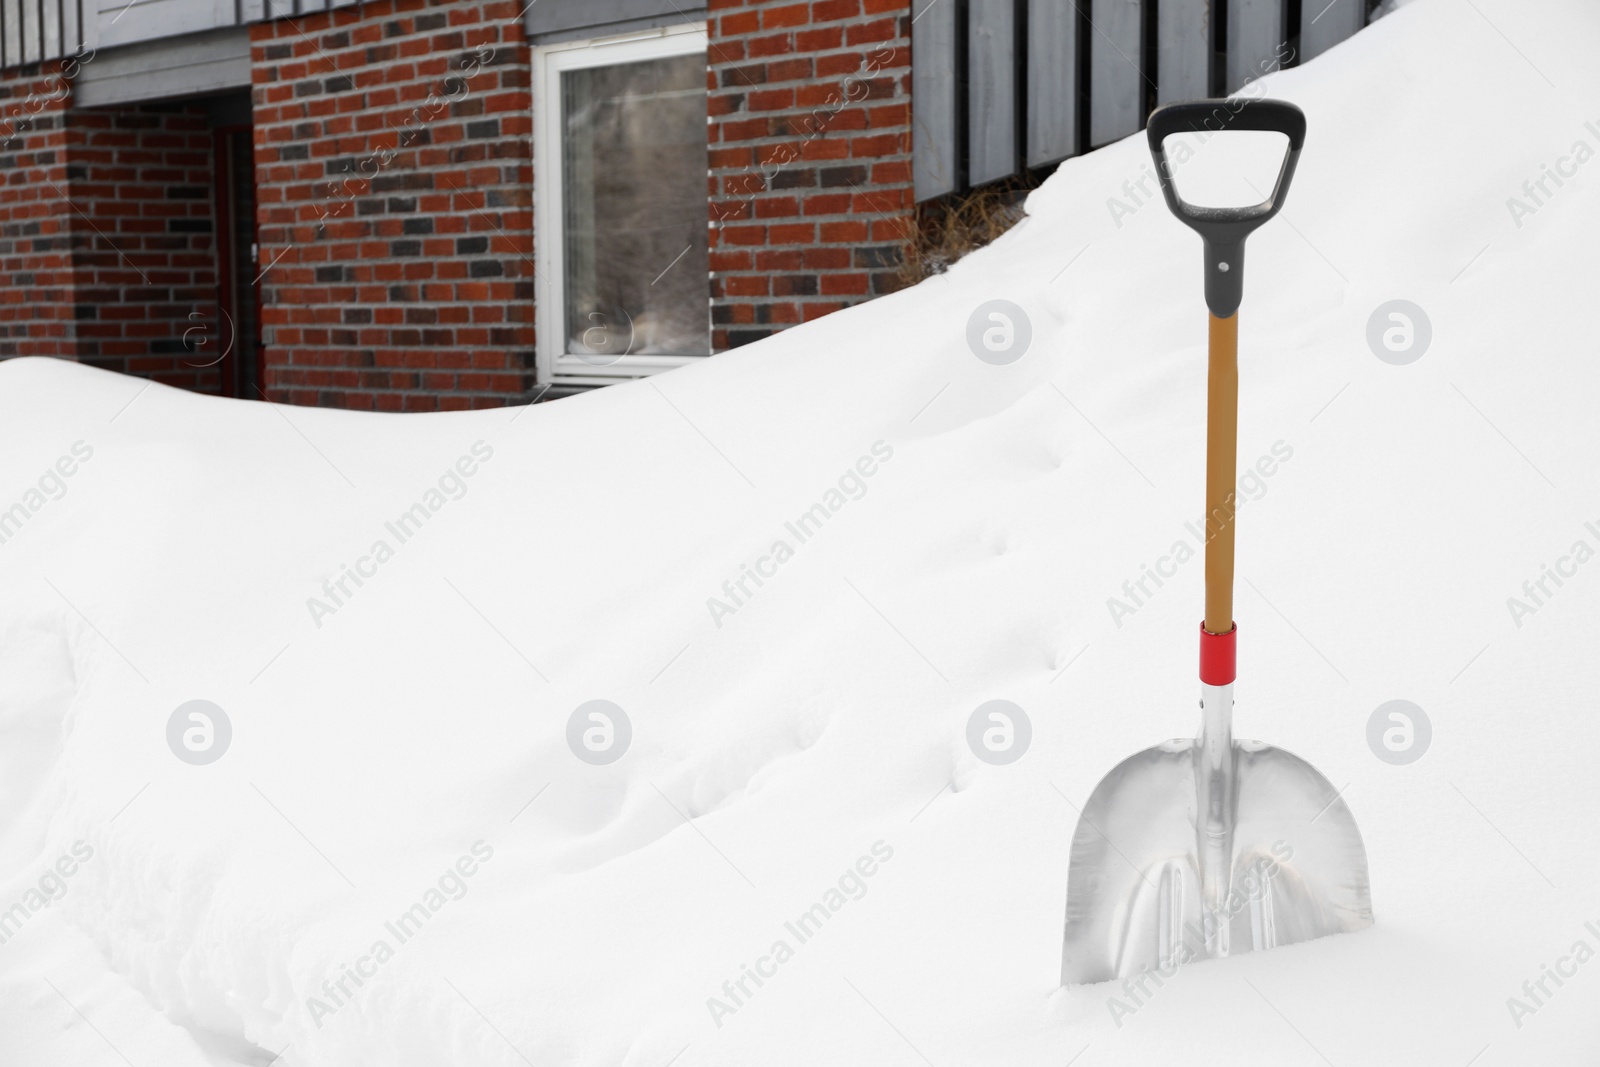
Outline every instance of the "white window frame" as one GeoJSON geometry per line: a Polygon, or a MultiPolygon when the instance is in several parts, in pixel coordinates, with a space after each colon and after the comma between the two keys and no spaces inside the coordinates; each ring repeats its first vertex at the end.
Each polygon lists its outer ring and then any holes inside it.
{"type": "MultiPolygon", "coordinates": [[[[654,374],[707,357],[691,355],[624,355],[612,363],[599,367],[567,352],[564,262],[564,211],[561,76],[568,71],[674,56],[707,53],[708,40],[705,22],[692,22],[638,33],[557,43],[533,50],[534,116],[533,126],[535,226],[537,370],[541,381],[559,385],[605,385],[654,374]]],[[[706,304],[709,337],[710,298],[708,281],[706,304]]]]}

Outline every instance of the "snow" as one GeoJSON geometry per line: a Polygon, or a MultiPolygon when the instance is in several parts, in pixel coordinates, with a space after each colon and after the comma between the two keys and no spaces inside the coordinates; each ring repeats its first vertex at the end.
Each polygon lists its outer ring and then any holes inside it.
{"type": "Polygon", "coordinates": [[[1141,136],[1069,162],[1028,200],[1028,218],[1001,240],[918,287],[662,377],[517,411],[387,417],[209,399],[66,363],[27,359],[0,364],[0,506],[29,513],[0,547],[0,908],[25,904],[0,951],[0,1062],[70,1064],[502,1065],[1133,1063],[1575,1064],[1600,1050],[1600,968],[1574,946],[1600,947],[1592,754],[1600,747],[1600,566],[1580,564],[1520,619],[1507,606],[1581,540],[1600,547],[1593,300],[1600,167],[1584,166],[1518,220],[1506,201],[1600,133],[1593,4],[1416,0],[1308,66],[1269,76],[1265,89],[1306,109],[1310,133],[1285,213],[1252,238],[1242,321],[1241,465],[1290,450],[1242,510],[1238,730],[1306,756],[1344,791],[1368,845],[1376,923],[1368,932],[1190,967],[1136,1002],[1118,986],[1056,988],[1073,809],[1123,755],[1193,729],[1201,566],[1189,562],[1117,625],[1107,606],[1200,512],[1204,327],[1198,240],[1155,201],[1114,219],[1108,207],[1149,158],[1141,136]],[[1367,749],[1368,715],[1397,697],[1426,709],[1434,737],[1423,759],[1397,767],[1367,749]],[[965,740],[972,710],[1000,698],[1028,711],[1033,744],[1011,765],[980,763],[965,740]],[[1422,359],[1397,367],[1367,348],[1368,317],[1394,298],[1425,308],[1433,339],[1422,359]],[[600,698],[626,710],[632,747],[609,765],[580,761],[566,742],[572,710],[600,698]],[[233,740],[213,764],[177,760],[166,739],[173,709],[198,698],[225,709],[233,740]],[[967,319],[994,298],[1026,309],[1031,346],[1006,366],[974,358],[967,319]],[[730,1014],[707,1007],[782,942],[791,950],[730,1014]],[[785,528],[833,490],[847,499],[803,544],[785,528]],[[728,614],[707,606],[758,562],[771,575],[728,614]],[[385,527],[433,491],[441,506],[403,543],[385,527]],[[1570,973],[1518,1015],[1507,1004],[1549,967],[1570,973]],[[802,942],[784,924],[831,900],[830,918],[802,942]],[[358,565],[370,574],[334,606],[322,587],[358,565]],[[427,918],[403,942],[387,927],[420,903],[427,918]]]}

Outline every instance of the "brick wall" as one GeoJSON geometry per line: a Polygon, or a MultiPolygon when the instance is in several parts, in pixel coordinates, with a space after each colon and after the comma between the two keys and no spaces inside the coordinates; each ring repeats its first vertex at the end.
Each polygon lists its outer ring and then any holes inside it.
{"type": "Polygon", "coordinates": [[[215,363],[219,338],[213,197],[214,141],[205,110],[181,105],[147,106],[73,111],[68,128],[70,193],[74,207],[78,360],[87,363],[210,394],[220,392],[220,374],[215,363]]]}
{"type": "Polygon", "coordinates": [[[275,402],[408,411],[500,405],[524,398],[533,387],[534,343],[530,62],[518,3],[495,0],[376,0],[360,7],[254,25],[251,32],[266,391],[275,402]]]}
{"type": "Polygon", "coordinates": [[[910,0],[710,0],[709,80],[713,344],[721,351],[897,288],[905,243],[913,232],[910,103],[910,0]]]}
{"type": "Polygon", "coordinates": [[[62,192],[68,184],[64,122],[68,89],[59,63],[9,70],[0,77],[0,358],[35,355],[70,357],[75,352],[73,281],[70,244],[74,216],[62,192]]]}
{"type": "Polygon", "coordinates": [[[213,148],[206,117],[187,108],[66,109],[76,65],[70,61],[11,70],[0,81],[0,358],[35,355],[73,359],[199,391],[218,392],[218,375],[206,347],[218,339],[211,191],[213,148]]]}
{"type": "MultiPolygon", "coordinates": [[[[530,55],[517,0],[371,0],[356,7],[255,24],[250,32],[266,394],[274,401],[399,411],[490,406],[527,399],[535,387],[530,55]]],[[[715,349],[730,348],[896,288],[914,216],[910,160],[909,0],[710,0],[708,55],[711,279],[715,349]]],[[[0,75],[0,139],[0,355],[57,354],[212,392],[221,388],[215,369],[201,367],[217,339],[211,134],[203,111],[182,104],[64,112],[58,71],[34,66],[0,75]]]]}

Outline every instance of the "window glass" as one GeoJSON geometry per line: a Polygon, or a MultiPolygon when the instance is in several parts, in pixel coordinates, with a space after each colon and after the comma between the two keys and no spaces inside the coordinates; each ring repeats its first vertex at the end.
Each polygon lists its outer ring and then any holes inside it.
{"type": "Polygon", "coordinates": [[[566,351],[602,365],[625,354],[704,355],[710,352],[705,57],[701,53],[569,71],[562,75],[563,127],[566,351]]]}

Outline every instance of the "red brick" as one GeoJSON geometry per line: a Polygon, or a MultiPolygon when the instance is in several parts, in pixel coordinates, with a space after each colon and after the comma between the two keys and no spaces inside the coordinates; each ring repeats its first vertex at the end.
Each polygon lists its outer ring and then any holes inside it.
{"type": "Polygon", "coordinates": [[[910,186],[910,160],[893,160],[893,162],[879,163],[872,164],[872,185],[877,186],[910,186]]]}
{"type": "Polygon", "coordinates": [[[727,179],[729,187],[728,192],[739,195],[741,199],[719,201],[712,203],[711,218],[718,223],[724,223],[750,219],[754,212],[748,197],[752,194],[761,192],[764,187],[760,174],[736,175],[727,179]]]}
{"type": "Polygon", "coordinates": [[[719,136],[730,141],[739,141],[752,140],[767,137],[771,134],[772,119],[763,117],[736,121],[725,122],[715,127],[719,136]]]}
{"type": "Polygon", "coordinates": [[[750,111],[766,111],[779,110],[795,106],[795,90],[784,88],[783,89],[751,91],[747,98],[747,105],[750,111]]]}
{"type": "Polygon", "coordinates": [[[863,272],[831,273],[821,276],[821,295],[865,295],[868,290],[868,276],[863,272]]]}
{"type": "Polygon", "coordinates": [[[728,277],[724,280],[725,291],[731,296],[768,296],[770,283],[768,277],[764,275],[735,275],[728,277]]]}
{"type": "Polygon", "coordinates": [[[816,239],[816,227],[811,224],[790,224],[786,225],[775,225],[768,228],[770,243],[774,245],[803,244],[809,243],[816,239]]]}
{"type": "Polygon", "coordinates": [[[729,168],[750,166],[755,160],[754,152],[748,147],[725,147],[708,153],[708,165],[713,169],[729,168]]]}
{"type": "Polygon", "coordinates": [[[810,21],[809,5],[804,2],[781,6],[764,7],[762,14],[762,23],[764,28],[790,27],[805,25],[810,21]]]}
{"type": "Polygon", "coordinates": [[[845,214],[851,212],[853,197],[849,191],[839,193],[819,194],[806,197],[804,203],[804,214],[809,215],[824,215],[845,214]]]}
{"type": "Polygon", "coordinates": [[[800,270],[804,266],[805,252],[798,250],[785,249],[781,250],[764,250],[756,253],[754,260],[755,269],[771,272],[800,270]]]}
{"type": "Polygon", "coordinates": [[[808,303],[801,305],[802,317],[804,321],[811,321],[815,319],[842,309],[848,305],[840,303],[808,303]]]}
{"type": "Polygon", "coordinates": [[[799,159],[804,146],[803,142],[790,142],[760,145],[755,149],[756,160],[763,183],[762,188],[765,188],[765,182],[775,169],[780,170],[799,159]]]}
{"type": "Polygon", "coordinates": [[[767,228],[762,226],[724,226],[721,231],[721,238],[723,242],[734,245],[757,246],[766,244],[768,240],[767,228]]]}
{"type": "Polygon", "coordinates": [[[709,258],[709,266],[712,271],[720,272],[752,270],[752,254],[748,251],[734,251],[722,252],[718,251],[711,254],[709,258]]]}
{"type": "Polygon", "coordinates": [[[768,63],[768,82],[773,83],[809,79],[812,75],[813,64],[809,58],[792,58],[768,63]]]}
{"type": "MultiPolygon", "coordinates": [[[[748,54],[751,58],[776,56],[790,54],[794,49],[793,35],[785,33],[749,39],[746,43],[748,54]]],[[[766,81],[784,80],[779,76],[772,74],[769,69],[766,81]]]]}
{"type": "Polygon", "coordinates": [[[846,159],[849,154],[849,145],[841,138],[820,137],[810,140],[803,145],[801,152],[802,159],[809,161],[820,161],[846,159]]]}
{"type": "Polygon", "coordinates": [[[800,205],[798,199],[791,196],[785,197],[765,197],[755,200],[756,217],[761,218],[792,217],[800,215],[800,205]]]}
{"type": "Polygon", "coordinates": [[[850,149],[851,155],[858,158],[867,157],[879,157],[899,153],[904,150],[904,135],[899,132],[866,136],[858,136],[852,139],[850,149]]]}
{"type": "Polygon", "coordinates": [[[866,220],[858,221],[822,223],[819,227],[819,237],[823,242],[838,244],[848,243],[859,244],[869,239],[869,227],[866,220]]]}
{"type": "Polygon", "coordinates": [[[843,36],[843,29],[834,25],[797,31],[794,37],[796,51],[804,53],[815,53],[839,48],[842,44],[843,36]]]}
{"type": "Polygon", "coordinates": [[[873,22],[847,27],[845,36],[847,45],[857,45],[892,40],[899,36],[895,20],[890,17],[873,22]]]}
{"type": "Polygon", "coordinates": [[[909,103],[897,103],[872,107],[866,110],[867,123],[873,127],[909,128],[911,117],[909,103]]]}
{"type": "Polygon", "coordinates": [[[820,0],[812,5],[812,19],[817,22],[830,21],[839,21],[855,17],[861,13],[861,7],[860,0],[820,0]]]}

